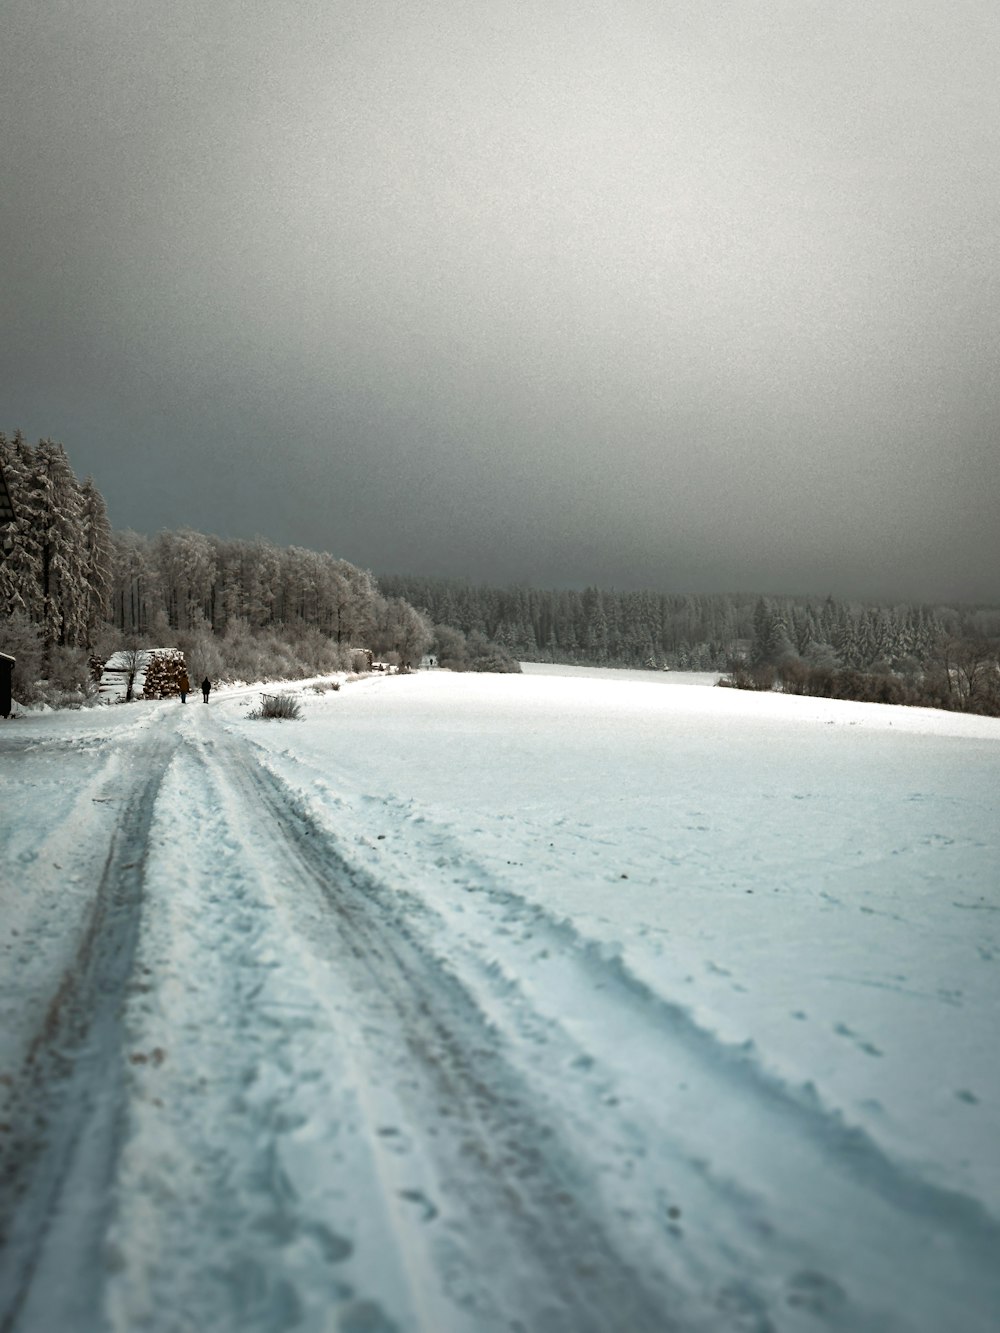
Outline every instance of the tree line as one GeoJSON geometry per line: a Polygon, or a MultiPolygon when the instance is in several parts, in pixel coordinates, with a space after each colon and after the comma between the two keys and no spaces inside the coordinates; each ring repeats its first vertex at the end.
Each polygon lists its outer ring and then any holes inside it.
{"type": "Polygon", "coordinates": [[[10,555],[0,563],[0,606],[5,607],[4,650],[18,657],[18,697],[29,698],[33,681],[46,680],[69,691],[82,689],[86,663],[129,645],[181,647],[195,672],[216,678],[265,679],[349,669],[360,646],[403,664],[413,664],[430,648],[443,665],[458,670],[517,670],[519,660],[662,669],[736,671],[735,682],[783,681],[788,689],[826,681],[822,673],[851,672],[914,683],[937,669],[939,682],[957,682],[958,696],[980,698],[994,687],[989,655],[1000,641],[1000,609],[988,607],[950,607],[905,603],[878,605],[823,598],[767,598],[749,594],[679,595],[640,590],[500,588],[461,580],[373,574],[328,553],[257,540],[225,539],[186,529],[149,536],[112,530],[103,498],[91,478],[78,481],[62,445],[45,438],[32,447],[19,432],[10,438],[0,433],[0,460],[17,514],[10,555]]]}
{"type": "Polygon", "coordinates": [[[577,663],[585,665],[726,672],[726,682],[737,686],[1000,713],[1000,608],[979,606],[950,607],[914,603],[872,604],[822,597],[765,597],[755,594],[670,595],[648,591],[623,592],[590,587],[580,591],[474,585],[461,580],[381,575],[380,586],[420,608],[430,620],[464,633],[485,635],[522,660],[577,663]]]}
{"type": "Polygon", "coordinates": [[[825,598],[764,598],[757,594],[670,595],[651,591],[618,591],[589,587],[581,591],[474,585],[460,580],[380,574],[382,590],[410,601],[434,622],[453,626],[466,633],[478,631],[528,661],[576,662],[585,665],[725,671],[734,658],[776,662],[793,655],[818,664],[864,669],[926,661],[944,637],[1000,635],[1000,610],[993,608],[954,608],[904,603],[883,606],[825,598]]]}
{"type": "Polygon", "coordinates": [[[16,657],[15,694],[25,702],[41,694],[63,703],[86,694],[90,669],[117,649],[136,645],[181,647],[195,673],[216,678],[263,679],[350,669],[361,646],[404,666],[415,664],[433,641],[432,626],[411,605],[396,597],[383,595],[372,574],[330,554],[256,541],[227,540],[187,530],[147,536],[112,530],[104,500],[92,479],[78,480],[62,445],[46,438],[31,446],[19,432],[10,438],[0,433],[0,461],[16,515],[9,556],[0,563],[3,650],[16,657]]]}

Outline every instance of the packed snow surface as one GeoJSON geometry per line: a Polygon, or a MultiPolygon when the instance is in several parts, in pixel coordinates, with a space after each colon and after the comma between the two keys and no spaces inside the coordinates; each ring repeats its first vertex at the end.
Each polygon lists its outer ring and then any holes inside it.
{"type": "Polygon", "coordinates": [[[0,1162],[0,1329],[20,1333],[264,1331],[605,1333],[848,1330],[852,1333],[993,1333],[1000,1324],[1000,817],[1000,721],[711,688],[714,678],[529,666],[523,676],[377,675],[330,690],[298,683],[299,721],[251,721],[260,688],[213,693],[210,705],[174,700],[20,718],[0,726],[0,1162]]]}

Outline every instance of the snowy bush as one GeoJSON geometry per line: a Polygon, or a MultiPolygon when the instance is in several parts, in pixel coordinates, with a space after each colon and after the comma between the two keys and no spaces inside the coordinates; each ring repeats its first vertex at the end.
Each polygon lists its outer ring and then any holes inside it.
{"type": "Polygon", "coordinates": [[[12,691],[15,698],[23,704],[30,704],[40,700],[39,686],[43,670],[43,652],[42,633],[40,627],[33,624],[23,612],[17,611],[0,620],[0,650],[16,659],[12,680],[12,691]]]}
{"type": "Polygon", "coordinates": [[[732,663],[729,674],[718,681],[719,686],[750,690],[768,690],[776,688],[788,694],[917,707],[924,707],[1000,716],[1000,647],[987,643],[961,644],[964,658],[952,653],[951,661],[918,674],[897,672],[811,666],[800,659],[789,659],[776,667],[765,664],[751,667],[744,663],[732,663]]]}
{"type": "Polygon", "coordinates": [[[20,612],[2,621],[2,650],[17,659],[12,680],[12,695],[23,705],[43,704],[52,708],[78,708],[97,702],[98,693],[87,654],[83,649],[55,645],[45,654],[40,628],[30,624],[20,612]]]}
{"type": "Polygon", "coordinates": [[[508,673],[519,673],[521,669],[520,664],[505,650],[497,647],[494,652],[472,658],[468,664],[467,670],[475,672],[508,673]]]}
{"type": "Polygon", "coordinates": [[[253,720],[286,719],[292,720],[300,717],[300,704],[291,694],[261,694],[261,705],[247,714],[253,720]]]}
{"type": "Polygon", "coordinates": [[[727,687],[755,691],[769,691],[773,689],[776,681],[776,668],[769,664],[750,665],[745,662],[737,662],[732,664],[728,675],[721,678],[717,683],[721,687],[727,687]]]}
{"type": "Polygon", "coordinates": [[[437,626],[435,643],[441,667],[455,671],[489,672],[496,673],[517,673],[521,671],[520,663],[507,648],[489,639],[479,631],[472,631],[467,637],[447,626],[437,626]]]}

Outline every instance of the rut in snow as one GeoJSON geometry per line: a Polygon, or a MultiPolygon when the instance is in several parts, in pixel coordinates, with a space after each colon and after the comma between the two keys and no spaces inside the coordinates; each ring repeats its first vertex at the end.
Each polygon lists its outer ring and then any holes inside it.
{"type": "MultiPolygon", "coordinates": [[[[200,708],[176,719],[159,739],[129,738],[132,771],[87,934],[19,1091],[17,1193],[0,1265],[0,1327],[21,1333],[56,1327],[121,1332],[233,1327],[251,1333],[282,1327],[484,1333],[499,1330],[774,1333],[782,1329],[992,1331],[1000,1295],[992,1265],[1000,1230],[975,1202],[934,1186],[823,1108],[813,1095],[768,1076],[751,1052],[729,1048],[566,924],[494,887],[478,866],[453,860],[470,918],[461,933],[421,894],[404,893],[356,862],[347,806],[340,827],[261,764],[249,746],[200,708]]],[[[431,849],[415,833],[410,849],[434,880],[431,849]]]]}
{"type": "MultiPolygon", "coordinates": [[[[401,915],[356,881],[328,837],[290,812],[286,793],[231,739],[215,734],[184,749],[171,776],[201,813],[187,837],[207,842],[190,856],[211,866],[211,900],[203,909],[206,954],[214,947],[221,968],[210,996],[230,1009],[240,1004],[233,1045],[254,1057],[228,1067],[221,1052],[214,1068],[221,1083],[248,1083],[246,1128],[256,1167],[212,1141],[209,1113],[192,1117],[206,1127],[203,1148],[223,1176],[239,1175],[244,1224],[285,1241],[254,1253],[263,1290],[254,1296],[243,1288],[234,1247],[224,1245],[227,1290],[241,1318],[263,1328],[281,1312],[383,1298],[388,1287],[407,1327],[445,1329],[544,1328],[588,1333],[624,1324],[635,1331],[676,1329],[684,1301],[657,1270],[640,1271],[621,1248],[621,1230],[593,1206],[587,1163],[560,1141],[559,1108],[539,1098],[497,1047],[495,1035],[460,981],[414,939],[401,915]],[[352,1152],[369,1159],[362,1174],[372,1213],[381,1212],[378,1271],[365,1289],[366,1258],[356,1240],[373,1223],[351,1217],[357,1203],[337,1204],[335,1178],[323,1209],[310,1204],[296,1183],[297,1136],[305,1130],[327,1140],[335,1157],[349,1139],[352,1152]],[[296,990],[261,972],[282,971],[274,951],[295,952],[296,990]],[[268,1080],[286,1087],[282,1106],[252,1090],[268,1080]],[[267,863],[266,884],[243,872],[236,848],[250,866],[267,863]],[[292,1086],[301,1078],[320,1082],[323,1101],[292,1086]],[[302,1266],[287,1250],[310,1248],[315,1262],[302,1266]],[[347,1097],[331,1067],[356,1090],[347,1097]]],[[[195,1282],[188,1303],[205,1308],[205,1283],[195,1282]]],[[[236,1220],[219,1208],[219,1226],[224,1231],[236,1220]]]]}
{"type": "MultiPolygon", "coordinates": [[[[728,1046],[695,1022],[685,1008],[658,995],[628,970],[620,957],[582,939],[574,927],[492,884],[488,872],[449,849],[448,877],[466,881],[465,904],[481,918],[463,941],[447,933],[423,896],[403,895],[356,864],[351,871],[356,887],[396,919],[396,929],[419,938],[470,986],[478,976],[477,1000],[502,1030],[538,1043],[540,1056],[532,1078],[562,1109],[563,1125],[573,1121],[573,1106],[588,1105],[587,1130],[594,1165],[605,1155],[603,1193],[608,1213],[640,1210],[663,1219],[665,1237],[677,1240],[682,1230],[674,1215],[681,1197],[696,1206],[684,1210],[685,1255],[660,1249],[652,1263],[700,1289],[707,1303],[753,1321],[762,1310],[787,1321],[789,1304],[845,1328],[993,1328],[1000,1301],[994,1257],[1000,1250],[1000,1228],[978,1201],[925,1180],[915,1165],[896,1159],[866,1134],[823,1106],[810,1085],[792,1088],[762,1067],[753,1048],[728,1046]],[[606,1165],[617,1158],[624,1180],[616,1185],[606,1165]],[[653,1030],[659,1040],[632,1040],[653,1030]]],[[[321,844],[330,819],[279,784],[281,808],[298,812],[300,838],[311,846],[321,844]]],[[[408,849],[413,856],[439,854],[448,837],[439,830],[423,830],[408,849]]],[[[349,811],[339,802],[335,817],[349,825],[349,811]]]]}
{"type": "Polygon", "coordinates": [[[121,1016],[140,927],[149,830],[164,770],[178,738],[154,735],[138,745],[130,782],[120,778],[116,796],[119,812],[79,946],[47,1008],[9,1095],[0,1184],[0,1329],[86,1327],[96,1305],[102,1264],[101,1243],[108,1218],[111,1186],[123,1127],[121,1016]]]}

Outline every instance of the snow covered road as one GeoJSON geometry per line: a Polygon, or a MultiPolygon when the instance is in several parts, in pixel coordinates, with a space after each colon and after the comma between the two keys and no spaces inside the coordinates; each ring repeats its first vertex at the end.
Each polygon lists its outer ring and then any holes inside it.
{"type": "MultiPolygon", "coordinates": [[[[1000,1224],[992,1207],[996,1161],[981,1160],[982,1191],[938,1147],[936,1120],[905,1123],[881,1085],[852,1101],[845,1090],[890,1050],[897,1029],[833,1032],[842,1068],[817,1036],[812,1064],[789,1078],[783,1031],[746,987],[751,1039],[735,1040],[724,1004],[709,986],[694,1003],[660,955],[694,965],[681,927],[688,903],[600,925],[592,909],[613,884],[678,858],[691,875],[681,838],[642,824],[625,776],[637,750],[596,740],[605,767],[566,776],[561,798],[536,795],[560,779],[539,769],[555,731],[544,682],[516,678],[475,697],[503,722],[505,690],[528,723],[484,728],[468,694],[489,686],[440,678],[366,682],[333,695],[303,696],[306,719],[281,726],[246,723],[240,698],[23,720],[0,733],[8,801],[3,818],[6,922],[0,1002],[0,1330],[249,1330],[603,1331],[994,1330],[1000,1315],[1000,1224]],[[437,775],[422,793],[406,730],[463,721],[479,739],[478,754],[451,735],[418,748],[437,775]],[[627,803],[629,839],[585,810],[594,783],[627,803]],[[514,812],[497,753],[513,749],[525,806],[514,812]],[[476,797],[472,769],[488,765],[499,809],[476,797]],[[552,877],[561,865],[581,907],[572,914],[552,877]],[[454,792],[440,770],[445,762],[460,770],[454,792]],[[379,746],[403,768],[395,784],[379,746]]],[[[997,840],[984,824],[953,868],[954,920],[979,950],[995,946],[997,894],[986,892],[997,840]]],[[[995,1054],[968,1025],[958,989],[938,997],[931,1043],[955,1020],[973,1070],[995,1054]]],[[[1000,742],[985,722],[965,743],[971,783],[996,772],[1000,742]]],[[[956,1127],[967,1112],[988,1142],[994,1076],[984,1071],[971,1102],[953,1100],[956,1127]]],[[[670,726],[674,746],[684,744],[689,708],[665,720],[642,694],[642,727],[670,726]]],[[[898,951],[920,919],[886,924],[879,946],[898,951]]],[[[797,743],[828,743],[825,717],[797,723],[797,743]]],[[[716,938],[711,980],[735,975],[716,938]]],[[[744,830],[746,859],[760,859],[764,842],[744,830]]],[[[991,953],[979,997],[997,994],[991,953]]],[[[886,881],[878,910],[902,911],[886,881]]],[[[740,883],[760,893],[774,865],[740,883]]],[[[630,724],[617,704],[610,711],[624,740],[630,724]]],[[[812,1009],[829,982],[797,1000],[812,1009]]],[[[725,693],[699,690],[703,708],[725,693]]]]}

